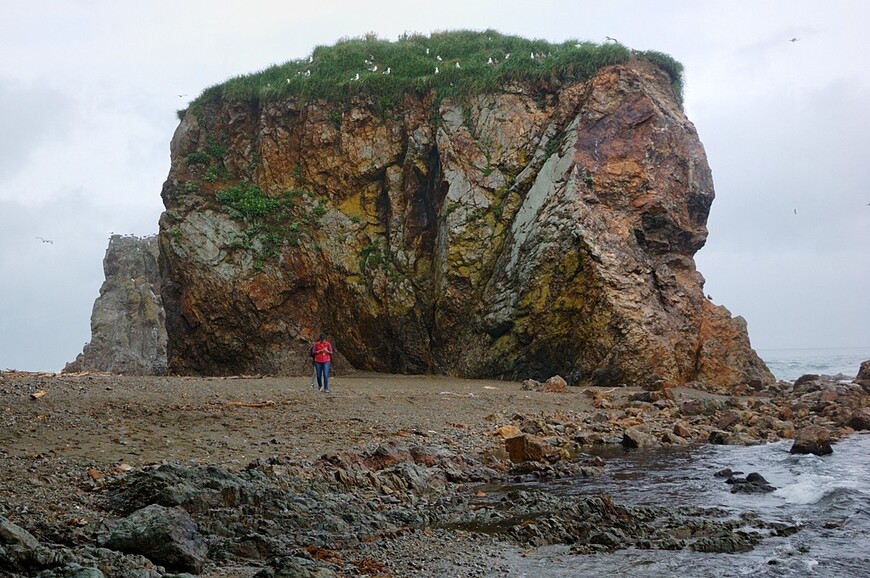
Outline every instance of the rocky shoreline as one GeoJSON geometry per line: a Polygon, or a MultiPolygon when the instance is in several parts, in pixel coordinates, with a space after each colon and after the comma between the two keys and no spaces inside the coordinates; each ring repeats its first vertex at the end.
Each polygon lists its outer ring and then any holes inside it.
{"type": "MultiPolygon", "coordinates": [[[[0,566],[9,577],[76,578],[107,576],[153,577],[195,574],[206,576],[497,576],[509,571],[508,552],[561,543],[577,554],[609,552],[625,548],[730,552],[748,550],[764,538],[800,532],[800,527],[707,508],[628,507],[605,495],[559,496],[545,491],[534,481],[598,476],[606,471],[607,462],[591,454],[595,446],[638,448],[706,443],[749,444],[786,439],[833,442],[859,429],[870,429],[867,363],[854,381],[816,375],[730,395],[685,388],[573,388],[554,382],[539,384],[357,374],[336,377],[334,395],[316,394],[304,378],[202,379],[0,373],[0,405],[5,435],[0,447],[0,566]]],[[[740,478],[730,473],[734,491],[766,491],[762,473],[740,478]]]]}

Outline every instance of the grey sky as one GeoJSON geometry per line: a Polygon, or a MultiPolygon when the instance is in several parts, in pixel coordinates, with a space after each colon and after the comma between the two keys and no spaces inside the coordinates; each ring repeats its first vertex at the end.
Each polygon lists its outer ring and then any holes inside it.
{"type": "Polygon", "coordinates": [[[102,261],[110,233],[152,234],[157,232],[161,187],[169,168],[169,142],[178,121],[175,112],[208,86],[310,53],[313,47],[372,32],[392,41],[405,32],[493,28],[502,32],[558,42],[571,38],[601,42],[608,35],[633,48],[658,50],[672,55],[686,66],[686,109],[707,150],[717,192],[709,221],[710,239],[696,260],[715,302],[746,318],[755,348],[870,346],[870,195],[864,175],[870,156],[870,68],[865,64],[870,56],[870,5],[860,0],[807,1],[797,0],[659,0],[443,1],[435,3],[324,0],[311,3],[219,0],[118,2],[110,0],[41,0],[35,3],[5,2],[0,27],[3,49],[0,73],[0,369],[57,370],[77,355],[89,337],[89,316],[103,278],[102,261]]]}

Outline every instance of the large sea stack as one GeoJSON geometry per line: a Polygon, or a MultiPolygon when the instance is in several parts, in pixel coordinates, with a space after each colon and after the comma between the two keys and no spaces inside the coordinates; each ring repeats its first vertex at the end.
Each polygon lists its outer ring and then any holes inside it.
{"type": "Polygon", "coordinates": [[[692,256],[704,245],[714,187],[702,144],[680,105],[680,65],[660,53],[637,53],[617,44],[568,43],[557,45],[491,33],[452,32],[386,42],[371,37],[317,48],[312,56],[208,89],[184,111],[171,144],[171,169],[162,193],[166,210],[160,220],[160,271],[167,326],[169,370],[183,374],[308,373],[307,345],[322,330],[332,336],[340,365],[385,372],[449,374],[468,377],[545,378],[558,373],[574,384],[702,384],[713,389],[774,380],[750,346],[744,321],[708,300],[692,256]]]}

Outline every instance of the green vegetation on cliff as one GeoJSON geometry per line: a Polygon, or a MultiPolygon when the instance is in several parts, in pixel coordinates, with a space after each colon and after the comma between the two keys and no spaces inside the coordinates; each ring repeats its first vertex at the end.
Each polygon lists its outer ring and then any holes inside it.
{"type": "Polygon", "coordinates": [[[260,72],[239,76],[205,90],[191,105],[196,106],[220,100],[253,100],[271,101],[290,96],[341,101],[357,96],[369,97],[383,110],[401,102],[402,96],[409,92],[423,94],[433,91],[440,97],[487,93],[514,82],[524,82],[547,86],[553,86],[588,79],[604,66],[625,63],[634,58],[645,59],[660,67],[669,75],[678,103],[682,100],[682,65],[668,55],[656,51],[637,52],[615,42],[600,44],[584,41],[570,40],[557,44],[488,31],[447,31],[429,35],[407,34],[392,42],[369,35],[363,38],[344,39],[331,46],[318,46],[308,58],[272,66],[260,72]]]}

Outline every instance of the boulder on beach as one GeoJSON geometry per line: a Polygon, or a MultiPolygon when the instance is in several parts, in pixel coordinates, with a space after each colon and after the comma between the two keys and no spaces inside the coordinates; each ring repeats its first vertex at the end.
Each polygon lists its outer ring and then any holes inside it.
{"type": "Polygon", "coordinates": [[[178,507],[172,508],[152,504],[135,512],[123,519],[106,540],[106,546],[130,554],[140,554],[169,569],[196,573],[200,573],[207,558],[208,548],[198,530],[196,522],[186,511],[178,507]]]}
{"type": "Polygon", "coordinates": [[[805,427],[796,432],[794,444],[790,450],[791,454],[812,454],[820,456],[832,454],[833,450],[830,441],[831,434],[827,429],[815,425],[805,427]]]}

